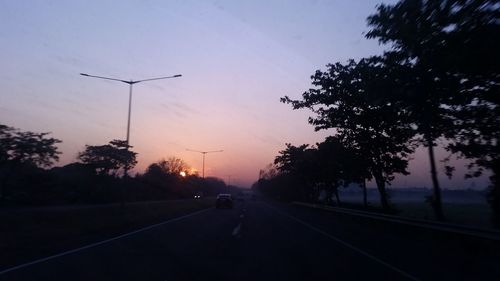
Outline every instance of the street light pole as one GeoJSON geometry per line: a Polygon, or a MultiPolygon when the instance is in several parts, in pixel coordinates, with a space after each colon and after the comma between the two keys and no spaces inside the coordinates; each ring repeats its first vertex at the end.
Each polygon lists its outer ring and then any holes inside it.
{"type": "Polygon", "coordinates": [[[128,146],[129,144],[130,126],[131,118],[131,113],[132,95],[132,91],[133,85],[131,82],[129,85],[129,99],[128,114],[127,129],[126,142],[128,146]]]}
{"type": "Polygon", "coordinates": [[[227,186],[228,192],[229,194],[230,192],[230,188],[231,176],[233,175],[227,175],[228,178],[226,186],[227,186]]]}
{"type": "Polygon", "coordinates": [[[131,115],[132,97],[133,85],[139,83],[148,81],[165,79],[181,77],[183,75],[179,74],[171,76],[162,77],[145,79],[139,80],[128,80],[130,81],[120,79],[107,77],[91,75],[84,73],[80,73],[80,75],[88,77],[102,79],[115,81],[122,82],[128,84],[129,84],[129,100],[128,113],[127,128],[126,141],[127,145],[129,144],[130,130],[131,115]]]}
{"type": "Polygon", "coordinates": [[[200,153],[203,155],[202,166],[202,177],[205,178],[204,174],[205,164],[205,155],[208,153],[223,152],[223,150],[211,151],[200,151],[188,149],[185,150],[188,151],[200,153]]]}
{"type": "MultiPolygon", "coordinates": [[[[132,99],[133,85],[139,83],[148,81],[164,79],[180,77],[183,75],[179,74],[171,76],[145,79],[141,80],[128,80],[130,81],[125,80],[108,77],[99,76],[91,75],[84,73],[80,73],[80,75],[93,78],[116,81],[125,83],[129,85],[129,102],[128,109],[127,130],[126,137],[127,151],[129,148],[130,129],[131,115],[132,99]]],[[[121,207],[123,208],[125,204],[124,190],[122,187],[121,192],[121,207]]],[[[126,167],[124,171],[124,176],[128,176],[128,170],[126,167]]]]}

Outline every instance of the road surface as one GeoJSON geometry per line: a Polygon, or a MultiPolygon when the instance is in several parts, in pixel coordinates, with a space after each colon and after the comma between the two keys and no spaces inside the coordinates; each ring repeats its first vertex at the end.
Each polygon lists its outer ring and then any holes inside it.
{"type": "Polygon", "coordinates": [[[385,224],[333,213],[259,200],[237,202],[234,209],[208,209],[189,215],[97,245],[31,264],[0,274],[0,280],[316,280],[499,280],[500,254],[495,241],[470,241],[450,234],[429,232],[385,224]]]}

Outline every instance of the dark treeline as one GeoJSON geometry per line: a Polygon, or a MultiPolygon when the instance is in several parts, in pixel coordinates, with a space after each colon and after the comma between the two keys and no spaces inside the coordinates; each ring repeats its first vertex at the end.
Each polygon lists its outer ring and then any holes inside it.
{"type": "Polygon", "coordinates": [[[114,140],[105,145],[91,146],[87,145],[78,155],[78,161],[61,167],[50,168],[59,158],[60,153],[57,147],[60,140],[50,137],[48,133],[36,133],[24,131],[0,124],[0,205],[38,205],[106,203],[126,201],[160,200],[171,199],[192,198],[194,194],[213,195],[223,192],[228,192],[229,188],[222,180],[215,178],[202,178],[195,174],[190,174],[189,168],[185,162],[180,159],[173,157],[150,164],[144,173],[133,176],[126,176],[128,171],[137,164],[136,157],[137,155],[125,141],[114,140]]]}
{"type": "MultiPolygon", "coordinates": [[[[388,210],[392,207],[386,189],[396,174],[408,174],[408,162],[416,147],[423,146],[428,150],[430,176],[433,184],[433,194],[427,198],[438,220],[444,220],[437,165],[434,150],[438,142],[443,143],[450,157],[467,159],[469,171],[466,177],[480,177],[485,169],[492,173],[488,199],[493,211],[495,225],[500,226],[500,187],[499,183],[500,161],[498,144],[500,124],[499,106],[500,66],[500,20],[498,1],[482,0],[403,0],[391,5],[381,4],[367,20],[370,29],[366,34],[367,39],[376,39],[387,48],[382,55],[328,64],[325,71],[318,70],[312,77],[312,88],[305,92],[299,100],[285,96],[280,100],[296,109],[309,109],[314,115],[308,119],[316,130],[333,129],[333,136],[313,147],[307,145],[297,146],[289,145],[276,157],[275,166],[264,170],[256,187],[269,194],[289,199],[314,200],[321,191],[335,194],[338,187],[354,182],[364,185],[365,181],[373,179],[380,194],[382,206],[388,210]]],[[[444,172],[451,177],[455,168],[447,165],[444,172]]]]}

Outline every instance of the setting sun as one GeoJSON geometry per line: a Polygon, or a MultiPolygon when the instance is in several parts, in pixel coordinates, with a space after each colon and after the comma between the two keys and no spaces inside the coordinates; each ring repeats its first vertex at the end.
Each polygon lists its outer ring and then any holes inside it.
{"type": "Polygon", "coordinates": [[[292,281],[333,279],[348,280],[500,280],[500,40],[500,0],[228,0],[16,1],[0,0],[0,151],[0,280],[189,280],[276,279],[292,281]]]}

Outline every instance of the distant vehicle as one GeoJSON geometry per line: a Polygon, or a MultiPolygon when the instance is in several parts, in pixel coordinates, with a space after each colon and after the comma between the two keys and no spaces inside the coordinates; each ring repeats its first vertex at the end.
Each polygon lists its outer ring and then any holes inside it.
{"type": "Polygon", "coordinates": [[[216,203],[216,207],[217,209],[222,208],[233,208],[233,200],[231,194],[220,194],[217,196],[216,203]]]}
{"type": "Polygon", "coordinates": [[[199,192],[194,195],[194,199],[201,199],[203,197],[203,193],[201,192],[199,192]]]}

